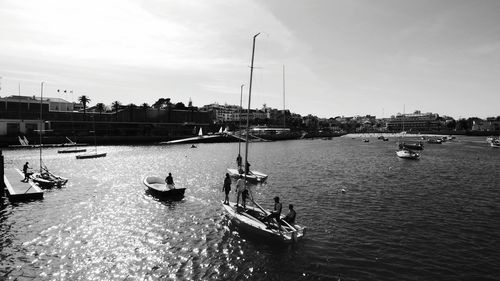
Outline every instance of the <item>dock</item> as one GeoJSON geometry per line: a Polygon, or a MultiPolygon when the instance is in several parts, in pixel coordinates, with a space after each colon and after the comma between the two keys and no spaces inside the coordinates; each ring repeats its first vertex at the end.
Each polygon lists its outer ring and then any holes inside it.
{"type": "Polygon", "coordinates": [[[14,202],[32,200],[39,199],[43,199],[43,191],[35,184],[31,180],[27,182],[23,182],[24,174],[20,170],[16,168],[10,169],[5,169],[4,174],[4,181],[6,188],[7,194],[9,201],[14,202]]]}

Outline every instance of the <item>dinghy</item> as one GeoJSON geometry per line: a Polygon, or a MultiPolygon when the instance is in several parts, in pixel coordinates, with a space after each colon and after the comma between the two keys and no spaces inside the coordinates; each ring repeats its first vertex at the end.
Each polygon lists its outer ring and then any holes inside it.
{"type": "Polygon", "coordinates": [[[164,179],[157,176],[147,176],[143,178],[143,184],[147,187],[149,192],[153,195],[162,198],[172,198],[172,199],[185,197],[184,195],[186,188],[176,188],[174,184],[172,189],[167,185],[164,179]]]}

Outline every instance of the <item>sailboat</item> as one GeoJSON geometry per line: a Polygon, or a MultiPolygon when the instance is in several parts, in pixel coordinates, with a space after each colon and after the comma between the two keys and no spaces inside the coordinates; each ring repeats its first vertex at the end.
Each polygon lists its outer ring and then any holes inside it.
{"type": "Polygon", "coordinates": [[[93,125],[94,140],[95,148],[94,153],[90,153],[82,154],[76,156],[76,159],[82,159],[97,158],[106,157],[107,153],[98,153],[97,150],[96,131],[95,124],[95,119],[93,125]]]}
{"type": "Polygon", "coordinates": [[[43,128],[44,123],[43,122],[43,115],[42,111],[43,99],[43,86],[44,82],[42,82],[41,85],[40,111],[40,129],[38,130],[39,134],[39,158],[40,166],[39,171],[34,173],[30,175],[30,179],[42,189],[47,189],[55,187],[60,187],[66,184],[69,179],[54,174],[50,172],[48,168],[43,164],[42,155],[43,146],[42,141],[42,135],[45,130],[43,128]]]}
{"type": "MultiPolygon", "coordinates": [[[[291,243],[296,242],[304,236],[306,228],[295,223],[290,224],[283,220],[281,226],[273,222],[268,221],[267,216],[271,213],[265,209],[252,199],[251,200],[255,206],[248,206],[244,209],[232,202],[222,205],[233,223],[239,227],[242,230],[247,232],[276,242],[285,243],[291,243]]],[[[249,92],[249,99],[248,108],[250,108],[254,56],[255,46],[255,39],[260,34],[256,34],[253,38],[253,43],[249,92]]],[[[248,138],[249,122],[247,117],[247,127],[245,158],[245,164],[248,159],[248,138]]],[[[247,180],[251,173],[241,173],[247,180]]]]}
{"type": "MultiPolygon", "coordinates": [[[[403,129],[401,133],[401,140],[399,144],[399,150],[396,151],[396,155],[400,158],[405,159],[410,159],[415,160],[420,158],[420,154],[416,152],[415,152],[407,145],[402,140],[405,135],[406,135],[406,131],[404,131],[404,120],[405,116],[403,112],[403,120],[402,125],[403,129]]],[[[420,147],[418,144],[411,145],[415,147],[420,147]]],[[[423,146],[420,148],[423,149],[423,146]]]]}
{"type": "Polygon", "coordinates": [[[252,170],[254,171],[249,170],[248,158],[248,147],[249,139],[248,141],[249,133],[249,117],[248,119],[249,113],[251,96],[251,85],[249,91],[249,98],[247,114],[246,139],[245,137],[246,148],[245,157],[245,161],[248,165],[245,165],[246,172],[242,169],[241,146],[241,117],[242,99],[243,85],[241,85],[240,98],[239,121],[240,133],[238,139],[238,146],[237,167],[236,169],[230,168],[226,169],[232,178],[238,178],[243,175],[246,179],[246,180],[252,183],[261,183],[265,181],[269,176],[259,171],[252,170]]]}

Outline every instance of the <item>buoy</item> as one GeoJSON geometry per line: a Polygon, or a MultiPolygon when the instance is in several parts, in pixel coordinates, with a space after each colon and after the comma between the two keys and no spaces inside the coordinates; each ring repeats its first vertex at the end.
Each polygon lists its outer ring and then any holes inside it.
{"type": "Polygon", "coordinates": [[[346,190],[345,189],[341,189],[342,194],[343,193],[346,193],[346,190]]]}

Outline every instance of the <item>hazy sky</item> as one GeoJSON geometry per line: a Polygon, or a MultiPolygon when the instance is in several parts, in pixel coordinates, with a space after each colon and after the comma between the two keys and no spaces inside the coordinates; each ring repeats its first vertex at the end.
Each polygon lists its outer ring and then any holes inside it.
{"type": "Polygon", "coordinates": [[[483,117],[500,115],[500,0],[429,0],[302,0],[229,1],[225,0],[174,1],[134,0],[0,0],[0,96],[16,95],[20,84],[22,95],[40,95],[40,81],[46,81],[44,96],[61,97],[71,101],[82,95],[90,96],[93,104],[100,102],[107,104],[117,100],[124,104],[154,103],[160,97],[169,97],[175,102],[192,100],[194,105],[199,106],[215,102],[239,105],[241,83],[246,85],[243,99],[247,99],[253,34],[262,33],[257,37],[252,98],[252,108],[261,108],[264,103],[275,108],[283,108],[283,92],[282,69],[285,64],[286,105],[292,112],[328,117],[372,114],[378,117],[388,117],[399,112],[418,110],[456,117],[483,117]],[[59,94],[56,89],[73,90],[73,94],[59,94]]]}

